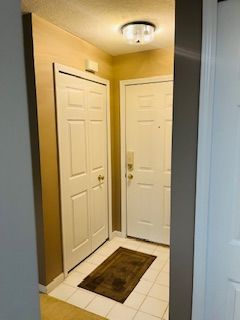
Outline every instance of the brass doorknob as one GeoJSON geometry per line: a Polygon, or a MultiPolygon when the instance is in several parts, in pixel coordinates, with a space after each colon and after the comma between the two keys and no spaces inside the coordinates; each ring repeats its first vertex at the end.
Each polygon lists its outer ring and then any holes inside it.
{"type": "Polygon", "coordinates": [[[100,181],[103,181],[104,180],[104,176],[100,174],[98,177],[99,182],[100,181]]]}
{"type": "Polygon", "coordinates": [[[134,176],[132,176],[134,175],[130,173],[129,175],[128,173],[128,179],[131,180],[132,180],[134,176]]]}

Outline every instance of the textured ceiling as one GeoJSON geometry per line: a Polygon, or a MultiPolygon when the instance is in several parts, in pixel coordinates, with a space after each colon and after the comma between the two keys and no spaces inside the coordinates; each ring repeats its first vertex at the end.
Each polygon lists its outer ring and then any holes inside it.
{"type": "Polygon", "coordinates": [[[48,21],[73,34],[91,43],[112,55],[117,55],[134,52],[166,47],[173,46],[174,36],[174,9],[175,5],[174,0],[67,0],[22,0],[22,12],[32,12],[48,21]],[[157,27],[155,38],[153,42],[149,44],[139,46],[127,44],[121,35],[120,28],[125,23],[135,20],[146,20],[154,23],[157,27]]]}

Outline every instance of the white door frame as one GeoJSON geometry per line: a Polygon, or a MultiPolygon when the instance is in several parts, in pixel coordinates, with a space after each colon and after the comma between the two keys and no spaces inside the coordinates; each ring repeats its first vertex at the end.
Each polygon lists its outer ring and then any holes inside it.
{"type": "Polygon", "coordinates": [[[144,84],[164,82],[168,82],[173,81],[173,75],[168,75],[164,76],[160,76],[147,78],[143,78],[126,80],[120,80],[120,117],[121,139],[121,227],[122,237],[126,238],[127,234],[127,198],[126,175],[126,87],[130,85],[144,84]]]}
{"type": "Polygon", "coordinates": [[[218,0],[203,0],[203,22],[202,45],[200,96],[199,113],[198,146],[197,168],[196,191],[195,241],[194,250],[194,263],[193,286],[193,297],[192,320],[204,320],[205,306],[207,254],[208,236],[209,201],[211,162],[212,140],[212,126],[214,95],[215,69],[216,51],[217,24],[218,0]]]}
{"type": "MultiPolygon", "coordinates": [[[[59,76],[59,72],[61,72],[87,80],[96,82],[105,85],[107,90],[106,97],[107,102],[106,109],[107,117],[106,121],[107,125],[107,154],[108,152],[107,163],[108,181],[107,185],[108,205],[108,230],[109,238],[112,238],[112,185],[111,162],[111,143],[110,120],[110,82],[107,80],[86,72],[70,67],[56,63],[54,63],[55,86],[57,86],[59,76]]],[[[64,226],[62,223],[62,234],[63,256],[63,262],[64,272],[65,278],[68,274],[65,260],[66,262],[66,250],[64,238],[64,226]]],[[[61,180],[61,172],[59,172],[60,178],[61,180]]],[[[62,211],[61,209],[61,216],[63,219],[62,211]]],[[[61,191],[60,193],[60,200],[61,198],[61,191]]]]}

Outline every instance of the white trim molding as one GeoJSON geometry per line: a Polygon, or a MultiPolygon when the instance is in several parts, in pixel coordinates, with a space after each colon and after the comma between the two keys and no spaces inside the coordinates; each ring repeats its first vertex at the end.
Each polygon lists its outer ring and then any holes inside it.
{"type": "Polygon", "coordinates": [[[39,284],[39,291],[42,293],[48,294],[49,293],[53,290],[64,281],[64,273],[61,273],[60,275],[56,277],[53,281],[46,286],[45,286],[41,284],[39,284]]]}
{"type": "Polygon", "coordinates": [[[207,250],[208,232],[209,200],[209,189],[210,181],[211,159],[212,137],[212,121],[214,94],[215,65],[216,51],[217,21],[218,0],[203,0],[203,23],[202,46],[201,74],[200,93],[199,118],[198,143],[197,175],[196,188],[196,207],[195,230],[194,266],[193,285],[193,297],[192,320],[204,320],[205,304],[207,250]]]}
{"type": "Polygon", "coordinates": [[[126,194],[127,190],[126,185],[126,94],[125,96],[127,86],[152,83],[165,82],[173,81],[173,75],[168,75],[164,76],[160,76],[147,78],[143,78],[127,80],[120,80],[120,117],[121,139],[121,218],[122,224],[121,222],[122,237],[127,237],[127,208],[126,206],[127,202],[127,198],[126,194]]]}
{"type": "Polygon", "coordinates": [[[112,234],[111,240],[112,239],[116,237],[118,237],[122,238],[123,236],[122,237],[122,232],[120,231],[113,231],[112,234]]]}
{"type": "MultiPolygon", "coordinates": [[[[106,85],[107,95],[107,139],[107,161],[108,183],[108,236],[110,240],[112,237],[112,182],[111,159],[111,135],[110,110],[110,84],[109,80],[104,79],[90,73],[60,64],[54,63],[54,67],[55,81],[58,82],[59,73],[64,73],[82,78],[83,79],[93,81],[102,84],[106,85]]],[[[64,232],[62,232],[63,256],[63,264],[64,274],[67,278],[67,269],[65,261],[66,254],[66,250],[64,242],[64,232]]],[[[63,225],[62,228],[63,230],[63,225]]]]}

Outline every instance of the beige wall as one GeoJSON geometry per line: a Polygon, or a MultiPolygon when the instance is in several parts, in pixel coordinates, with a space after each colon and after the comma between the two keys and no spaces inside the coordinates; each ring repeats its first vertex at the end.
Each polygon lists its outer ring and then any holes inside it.
{"type": "Polygon", "coordinates": [[[70,34],[32,14],[32,20],[36,85],[38,122],[39,130],[40,163],[41,169],[42,197],[43,223],[43,236],[44,242],[43,246],[45,258],[45,278],[40,279],[41,284],[47,284],[52,281],[55,277],[63,271],[62,263],[61,225],[60,212],[59,186],[57,146],[54,93],[53,64],[55,62],[84,70],[84,63],[86,58],[93,59],[99,63],[99,76],[111,80],[112,76],[112,57],[88,43],[70,34]]]}
{"type": "Polygon", "coordinates": [[[34,53],[34,62],[36,82],[37,108],[39,135],[40,163],[41,171],[42,199],[42,212],[43,230],[41,230],[44,243],[40,243],[41,251],[44,256],[38,258],[45,263],[45,270],[40,273],[41,277],[40,282],[45,285],[49,283],[63,271],[62,260],[61,227],[59,189],[56,126],[54,94],[53,67],[54,62],[84,70],[84,63],[86,58],[93,59],[99,63],[99,76],[111,80],[111,125],[112,147],[112,177],[113,181],[112,185],[113,199],[113,230],[120,230],[121,226],[120,201],[120,133],[119,110],[119,80],[124,79],[144,77],[171,74],[173,71],[173,49],[161,49],[132,54],[124,55],[116,57],[112,57],[101,50],[86,42],[70,34],[32,14],[32,26],[34,53]]]}
{"type": "Polygon", "coordinates": [[[172,74],[173,72],[173,57],[174,53],[173,48],[168,48],[164,49],[158,49],[136,53],[129,54],[113,57],[113,66],[114,78],[120,80],[149,77],[172,74]]]}
{"type": "Polygon", "coordinates": [[[172,47],[167,49],[159,49],[137,53],[129,54],[113,57],[113,89],[114,93],[113,97],[114,109],[114,113],[113,117],[114,123],[114,154],[115,156],[113,165],[113,169],[115,178],[114,183],[114,198],[113,198],[115,209],[114,230],[121,230],[121,191],[120,168],[120,98],[119,81],[123,80],[157,76],[162,75],[168,75],[173,74],[173,66],[174,58],[173,60],[174,51],[172,47]]]}

